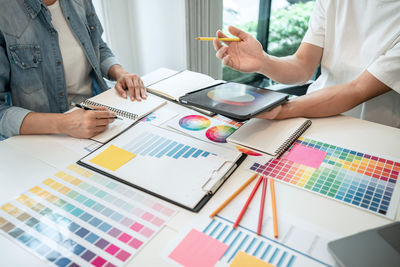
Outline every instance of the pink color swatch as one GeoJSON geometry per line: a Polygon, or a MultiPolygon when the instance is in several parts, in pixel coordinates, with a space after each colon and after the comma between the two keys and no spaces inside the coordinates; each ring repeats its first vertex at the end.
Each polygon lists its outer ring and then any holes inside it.
{"type": "Polygon", "coordinates": [[[141,224],[136,222],[129,228],[137,232],[139,232],[144,226],[141,224]]]}
{"type": "Polygon", "coordinates": [[[149,237],[155,232],[151,229],[146,227],[139,233],[146,237],[149,237]]]}
{"type": "Polygon", "coordinates": [[[126,243],[133,237],[125,233],[124,233],[117,239],[125,243],[126,243]]]}
{"type": "Polygon", "coordinates": [[[92,264],[93,265],[97,267],[100,267],[104,265],[106,262],[106,260],[99,256],[98,256],[91,262],[92,264]]]}
{"type": "Polygon", "coordinates": [[[289,152],[285,159],[288,160],[304,165],[317,169],[318,169],[321,164],[326,156],[327,154],[326,152],[313,148],[302,145],[296,143],[293,147],[289,152]]]}
{"type": "Polygon", "coordinates": [[[203,267],[214,266],[217,262],[223,255],[229,246],[195,229],[192,229],[173,251],[171,253],[168,257],[173,260],[185,266],[198,267],[203,267]]]}
{"type": "Polygon", "coordinates": [[[129,243],[130,246],[136,249],[138,249],[143,243],[143,242],[135,238],[129,243]]]}
{"type": "Polygon", "coordinates": [[[124,250],[122,250],[115,256],[119,259],[124,262],[125,261],[131,256],[131,254],[124,250]]]}
{"type": "Polygon", "coordinates": [[[120,248],[114,245],[112,243],[105,251],[112,255],[114,255],[119,249],[120,248]]]}

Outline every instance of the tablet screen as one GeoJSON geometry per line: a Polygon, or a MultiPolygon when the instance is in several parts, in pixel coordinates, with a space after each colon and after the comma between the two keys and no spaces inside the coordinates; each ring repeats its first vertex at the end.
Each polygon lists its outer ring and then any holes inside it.
{"type": "Polygon", "coordinates": [[[256,87],[249,85],[230,82],[209,87],[189,94],[181,98],[181,102],[185,103],[228,116],[239,119],[247,119],[261,112],[272,108],[286,101],[287,101],[288,94],[281,93],[266,89],[256,87]]]}

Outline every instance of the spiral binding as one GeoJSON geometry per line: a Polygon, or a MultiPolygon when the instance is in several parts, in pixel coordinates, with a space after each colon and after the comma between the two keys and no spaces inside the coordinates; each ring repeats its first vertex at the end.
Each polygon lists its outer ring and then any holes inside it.
{"type": "Polygon", "coordinates": [[[105,107],[109,110],[115,113],[116,113],[116,115],[127,118],[132,120],[136,120],[138,117],[138,115],[133,113],[122,110],[112,107],[94,102],[90,100],[85,100],[83,103],[83,104],[88,105],[105,107]]]}
{"type": "Polygon", "coordinates": [[[312,124],[311,120],[306,120],[288,139],[275,151],[276,157],[280,157],[292,144],[294,142],[300,137],[302,133],[304,133],[307,128],[312,124]]]}

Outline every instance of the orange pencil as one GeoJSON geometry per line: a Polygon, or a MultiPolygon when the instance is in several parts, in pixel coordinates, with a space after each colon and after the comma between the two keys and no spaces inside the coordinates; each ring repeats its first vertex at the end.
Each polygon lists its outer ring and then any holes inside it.
{"type": "Polygon", "coordinates": [[[242,209],[240,213],[233,226],[233,228],[237,228],[248,207],[254,196],[257,190],[263,179],[263,176],[260,176],[248,199],[242,209]]]}
{"type": "Polygon", "coordinates": [[[241,186],[227,199],[212,213],[208,216],[211,218],[212,218],[217,214],[239,194],[245,188],[258,176],[258,174],[254,174],[241,186]]]}
{"type": "Polygon", "coordinates": [[[241,39],[237,38],[222,37],[218,38],[214,37],[197,37],[194,39],[202,41],[211,41],[215,39],[220,40],[218,41],[233,42],[238,42],[242,41],[241,39]]]}
{"type": "Polygon", "coordinates": [[[275,238],[278,238],[278,229],[277,218],[276,205],[275,192],[274,183],[274,179],[271,178],[270,181],[271,192],[272,210],[273,219],[274,235],[275,238]]]}

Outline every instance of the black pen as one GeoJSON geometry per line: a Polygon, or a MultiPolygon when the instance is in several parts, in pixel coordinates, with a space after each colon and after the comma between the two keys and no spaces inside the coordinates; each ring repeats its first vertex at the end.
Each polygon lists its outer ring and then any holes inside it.
{"type": "MultiPolygon", "coordinates": [[[[90,107],[83,104],[71,103],[71,105],[72,105],[79,108],[86,110],[97,110],[95,109],[90,107]]],[[[122,120],[122,118],[117,116],[116,116],[112,118],[122,120]]]]}

